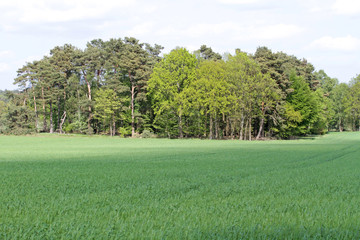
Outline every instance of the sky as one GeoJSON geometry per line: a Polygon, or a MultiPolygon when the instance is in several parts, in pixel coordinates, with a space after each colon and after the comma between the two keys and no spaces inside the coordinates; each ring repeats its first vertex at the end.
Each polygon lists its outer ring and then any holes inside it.
{"type": "Polygon", "coordinates": [[[163,53],[169,52],[176,47],[185,47],[190,51],[194,51],[204,44],[221,53],[233,53],[238,48],[249,53],[254,53],[259,46],[266,46],[274,52],[281,51],[299,58],[305,58],[318,70],[323,69],[330,77],[338,78],[340,82],[347,82],[360,73],[360,32],[357,28],[360,24],[360,1],[355,0],[176,0],[22,0],[0,1],[0,89],[18,89],[13,83],[17,70],[28,62],[39,60],[55,47],[70,44],[82,49],[86,48],[86,43],[94,39],[103,39],[133,37],[150,44],[159,44],[165,47],[163,53]]]}

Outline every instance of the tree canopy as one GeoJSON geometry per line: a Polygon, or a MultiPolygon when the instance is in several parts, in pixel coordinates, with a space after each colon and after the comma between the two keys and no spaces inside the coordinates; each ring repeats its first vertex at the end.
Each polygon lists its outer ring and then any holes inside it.
{"type": "Polygon", "coordinates": [[[133,137],[139,136],[145,131],[161,137],[179,138],[190,137],[216,139],[235,139],[246,140],[270,138],[289,138],[310,134],[322,134],[328,131],[360,130],[360,75],[355,76],[349,84],[339,83],[337,79],[329,76],[323,70],[315,71],[315,67],[305,59],[301,59],[283,52],[274,52],[266,47],[259,47],[253,55],[236,49],[234,54],[221,55],[208,46],[202,45],[193,53],[184,48],[176,48],[166,54],[160,55],[163,48],[157,44],[151,45],[130,37],[106,40],[96,39],[88,42],[84,50],[69,44],[57,46],[50,50],[48,55],[39,60],[26,63],[18,71],[14,82],[18,87],[17,91],[0,92],[0,134],[25,134],[39,132],[47,132],[119,135],[133,137]]]}

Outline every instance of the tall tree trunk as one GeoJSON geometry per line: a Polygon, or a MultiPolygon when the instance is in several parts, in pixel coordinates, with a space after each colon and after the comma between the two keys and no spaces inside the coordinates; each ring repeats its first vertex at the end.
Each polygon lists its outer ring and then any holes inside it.
{"type": "Polygon", "coordinates": [[[60,107],[60,98],[58,95],[57,102],[57,109],[58,107],[57,111],[58,109],[57,114],[57,128],[55,129],[59,129],[60,127],[61,116],[60,115],[61,110],[60,107]]]}
{"type": "Polygon", "coordinates": [[[342,132],[343,131],[341,118],[340,116],[339,121],[339,131],[342,132]]]}
{"type": "Polygon", "coordinates": [[[135,91],[135,86],[132,86],[131,89],[131,121],[132,133],[132,137],[135,137],[135,124],[134,107],[135,91]]]}
{"type": "Polygon", "coordinates": [[[251,121],[251,117],[249,117],[249,141],[253,140],[251,139],[252,135],[250,134],[252,134],[251,129],[252,128],[251,121]]]}
{"type": "Polygon", "coordinates": [[[110,121],[109,126],[110,134],[109,132],[110,136],[112,136],[112,125],[113,127],[112,121],[110,121]]]}
{"type": "Polygon", "coordinates": [[[212,140],[213,138],[213,119],[211,114],[210,113],[210,117],[209,130],[209,139],[212,140]]]}
{"type": "Polygon", "coordinates": [[[229,120],[230,128],[231,133],[230,134],[231,139],[234,140],[234,133],[235,129],[234,128],[236,125],[236,121],[232,122],[230,118],[229,120]]]}
{"type": "Polygon", "coordinates": [[[46,111],[46,104],[44,94],[44,89],[42,86],[42,94],[43,110],[43,131],[46,132],[47,132],[47,126],[46,111]]]}
{"type": "Polygon", "coordinates": [[[219,139],[219,135],[218,132],[219,134],[218,127],[218,123],[217,114],[215,114],[215,139],[219,139]]]}
{"type": "Polygon", "coordinates": [[[90,82],[88,81],[86,73],[83,70],[83,75],[87,85],[88,91],[88,92],[89,107],[88,108],[89,114],[88,121],[87,119],[88,125],[88,130],[92,129],[91,128],[92,113],[92,109],[90,104],[91,104],[92,99],[91,86],[90,82]]]}
{"type": "Polygon", "coordinates": [[[53,111],[52,106],[52,102],[50,99],[50,133],[53,133],[54,132],[53,123],[53,111]]]}
{"type": "Polygon", "coordinates": [[[34,95],[33,97],[34,103],[35,118],[36,133],[37,131],[38,133],[38,117],[37,106],[35,93],[33,91],[34,95]]]}
{"type": "Polygon", "coordinates": [[[246,140],[247,134],[248,125],[248,121],[247,120],[245,126],[244,130],[244,134],[243,139],[246,140]]]}
{"type": "Polygon", "coordinates": [[[62,127],[65,121],[66,117],[66,111],[64,111],[63,116],[62,114],[61,121],[59,126],[60,132],[60,134],[63,134],[62,127]]]}
{"type": "Polygon", "coordinates": [[[262,130],[263,132],[264,118],[261,118],[260,123],[259,131],[257,135],[256,140],[258,140],[261,136],[262,130]]]}
{"type": "Polygon", "coordinates": [[[245,139],[243,135],[244,130],[243,132],[244,124],[244,115],[242,112],[241,116],[240,129],[239,140],[244,140],[245,139]]]}
{"type": "Polygon", "coordinates": [[[63,132],[62,127],[65,121],[66,117],[65,103],[66,101],[66,92],[64,87],[63,97],[64,103],[64,105],[63,114],[61,118],[60,127],[59,125],[60,129],[60,134],[64,133],[63,132]]]}
{"type": "Polygon", "coordinates": [[[204,128],[204,136],[206,139],[207,133],[207,114],[205,114],[204,128]]]}
{"type": "Polygon", "coordinates": [[[230,121],[228,116],[227,115],[225,120],[226,120],[225,134],[227,138],[228,138],[230,134],[229,135],[230,129],[230,121]]]}
{"type": "Polygon", "coordinates": [[[116,134],[116,124],[114,116],[113,116],[112,120],[113,126],[113,136],[117,135],[116,134]]]}

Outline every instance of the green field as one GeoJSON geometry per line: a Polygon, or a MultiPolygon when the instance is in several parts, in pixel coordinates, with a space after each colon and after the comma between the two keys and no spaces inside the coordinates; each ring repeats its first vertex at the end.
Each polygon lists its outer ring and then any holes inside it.
{"type": "Polygon", "coordinates": [[[232,141],[141,139],[128,139],[101,137],[30,136],[26,137],[0,136],[0,239],[252,239],[360,239],[360,133],[333,133],[319,138],[288,141],[246,142],[232,141]]]}

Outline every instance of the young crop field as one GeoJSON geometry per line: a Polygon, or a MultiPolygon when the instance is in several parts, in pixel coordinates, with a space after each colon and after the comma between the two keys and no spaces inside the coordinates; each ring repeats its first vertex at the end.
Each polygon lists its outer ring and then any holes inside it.
{"type": "Polygon", "coordinates": [[[21,137],[11,136],[0,136],[0,239],[288,239],[360,239],[360,133],[333,133],[321,137],[289,141],[273,141],[251,142],[229,141],[148,139],[126,139],[105,137],[55,136],[46,135],[21,137]]]}

